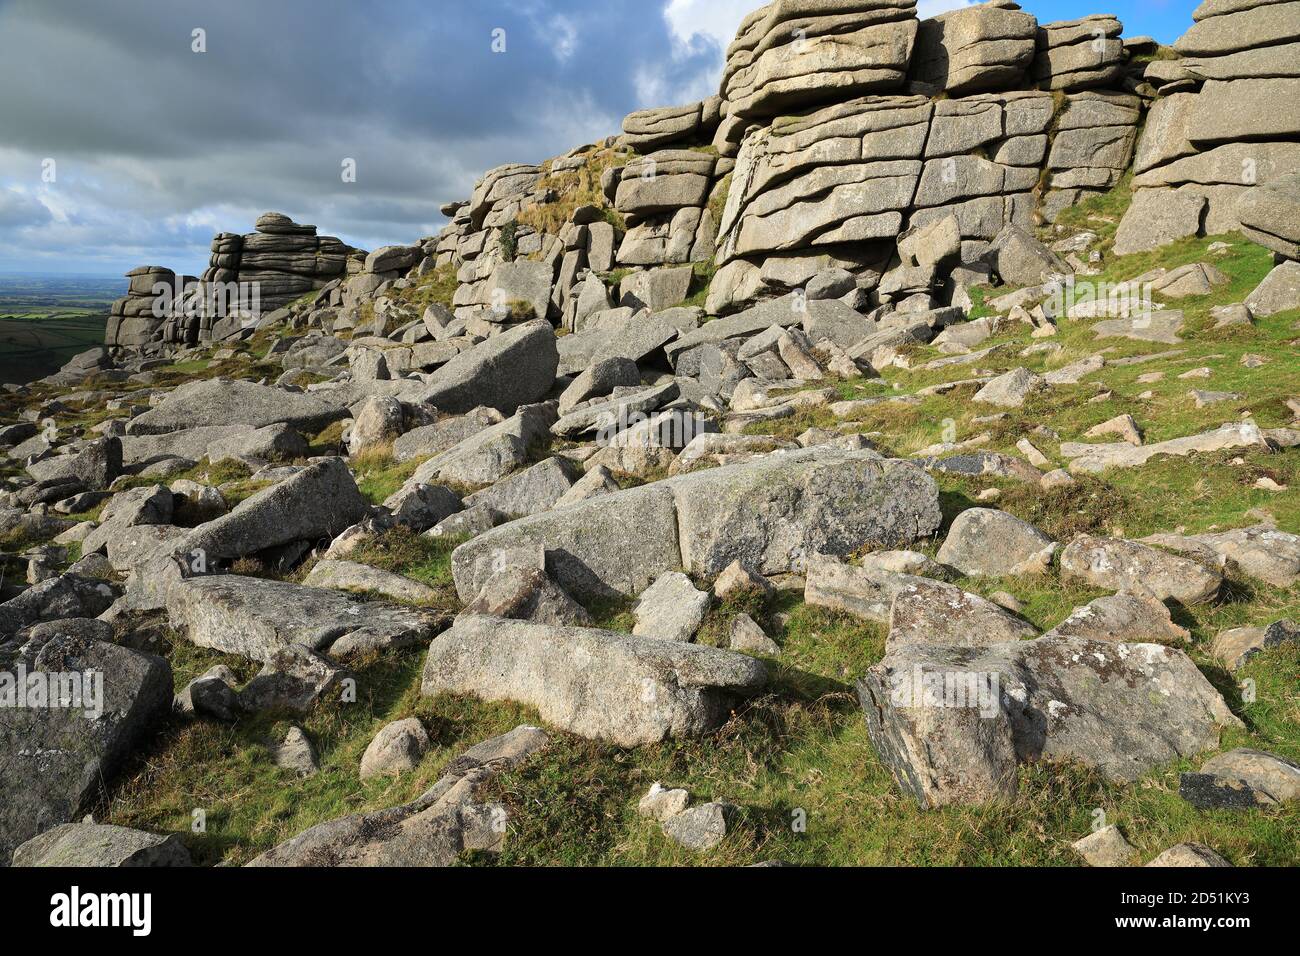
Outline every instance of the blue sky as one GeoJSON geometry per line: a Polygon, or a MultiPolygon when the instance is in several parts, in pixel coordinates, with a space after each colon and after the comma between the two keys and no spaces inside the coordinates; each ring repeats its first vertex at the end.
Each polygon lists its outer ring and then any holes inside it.
{"type": "MultiPolygon", "coordinates": [[[[618,131],[623,116],[633,109],[686,102],[716,92],[725,46],[758,0],[299,0],[0,0],[0,271],[119,274],[139,264],[160,264],[195,273],[205,265],[211,236],[218,231],[247,232],[260,211],[279,210],[364,248],[414,240],[441,228],[440,204],[467,197],[480,173],[503,162],[535,162],[618,131]],[[357,182],[342,183],[340,164],[349,157],[357,162],[357,182]],[[506,53],[492,52],[493,30],[505,30],[506,53]],[[205,30],[206,52],[193,51],[193,30],[205,30]]],[[[1103,12],[1118,14],[1130,35],[1147,34],[1170,43],[1190,26],[1194,0],[1038,0],[1022,4],[1043,23],[1103,12]]],[[[963,4],[961,0],[921,0],[922,17],[963,4]]]]}

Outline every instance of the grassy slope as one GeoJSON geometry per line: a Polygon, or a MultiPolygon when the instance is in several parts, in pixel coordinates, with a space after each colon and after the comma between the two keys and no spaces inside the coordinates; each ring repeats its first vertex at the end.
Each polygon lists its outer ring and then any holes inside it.
{"type": "MultiPolygon", "coordinates": [[[[502,864],[742,864],[774,859],[817,864],[1076,864],[1068,844],[1087,833],[1098,809],[1120,826],[1145,860],[1180,840],[1207,842],[1239,865],[1294,865],[1300,861],[1300,807],[1268,812],[1197,811],[1177,797],[1178,772],[1200,765],[1197,759],[1161,768],[1133,787],[1115,787],[1079,767],[1024,767],[1020,795],[1012,806],[922,812],[900,794],[871,747],[851,686],[883,653],[885,629],[804,605],[798,592],[782,592],[764,605],[751,600],[713,609],[700,640],[717,644],[740,609],[755,615],[784,648],[769,695],[744,705],[715,736],[626,751],[558,734],[545,756],[496,782],[493,795],[511,807],[511,833],[502,864]],[[727,799],[742,807],[737,830],[715,851],[699,856],[679,848],[634,812],[638,798],[656,781],[689,788],[695,800],[727,799]]],[[[185,837],[202,861],[240,863],[306,827],[340,815],[394,805],[423,792],[450,758],[476,742],[538,717],[518,706],[417,696],[422,653],[411,651],[358,666],[359,703],[325,705],[302,722],[322,754],[323,773],[303,781],[273,767],[267,743],[282,736],[288,722],[263,718],[229,728],[207,723],[170,725],[117,788],[106,810],[111,822],[188,833],[194,808],[207,810],[207,831],[185,837]],[[360,782],[356,772],[363,748],[385,722],[420,715],[436,744],[417,772],[395,781],[360,782]]],[[[1077,386],[1056,389],[991,427],[971,420],[998,410],[972,406],[973,388],[926,399],[920,406],[884,405],[864,415],[859,427],[901,454],[938,441],[950,420],[960,440],[989,430],[991,449],[1008,451],[1037,425],[1050,424],[1067,441],[1120,412],[1131,411],[1153,441],[1212,428],[1249,410],[1264,427],[1289,423],[1283,400],[1300,392],[1300,365],[1293,345],[1300,313],[1272,317],[1247,330],[1211,331],[1209,308],[1242,298],[1269,269],[1265,251],[1229,236],[1233,249],[1213,262],[1234,280],[1207,299],[1180,301],[1189,319],[1185,355],[1161,363],[1106,369],[1077,386]],[[1191,387],[1241,391],[1243,400],[1197,411],[1185,394],[1191,387]],[[1216,371],[1210,381],[1180,382],[1177,373],[1205,364],[1216,371]],[[1242,353],[1266,354],[1271,364],[1252,373],[1238,365],[1242,353]],[[1137,376],[1165,370],[1166,381],[1146,386],[1137,376]],[[1088,403],[1100,386],[1115,393],[1107,403],[1088,403]],[[1146,403],[1135,397],[1148,388],[1156,394],[1146,403]]],[[[1072,490],[1054,492],[993,480],[941,479],[945,512],[950,520],[989,486],[1004,490],[998,505],[1065,539],[1081,531],[1138,535],[1185,526],[1191,531],[1250,524],[1249,509],[1266,507],[1286,530],[1300,531],[1300,495],[1251,489],[1261,474],[1300,488],[1300,450],[1271,456],[1260,453],[1157,460],[1144,468],[1085,479],[1072,490]]],[[[1219,629],[1300,616],[1300,593],[1235,581],[1222,603],[1177,614],[1193,635],[1192,655],[1248,726],[1224,735],[1223,748],[1254,745],[1300,760],[1300,649],[1278,649],[1262,656],[1233,678],[1210,661],[1204,650],[1219,629]],[[1244,704],[1236,682],[1256,681],[1257,701],[1244,704]]],[[[1029,329],[1007,331],[982,367],[1047,370],[1110,346],[1112,357],[1162,351],[1165,347],[1111,339],[1095,345],[1087,322],[1066,323],[1054,340],[1066,349],[1059,357],[1021,359],[1029,329]]],[[[979,594],[1006,589],[1026,603],[1026,617],[1045,630],[1099,593],[1063,586],[1054,578],[959,582],[979,594]]],[[[363,551],[358,558],[448,589],[448,548],[419,551],[400,539],[363,551]]],[[[844,397],[903,392],[973,374],[959,365],[939,372],[889,370],[884,381],[838,383],[844,397]]],[[[1123,280],[1151,268],[1204,259],[1209,239],[1112,262],[1104,279],[1123,280]]],[[[414,469],[381,455],[361,464],[360,483],[372,500],[381,500],[414,469]]],[[[1122,189],[1070,215],[1109,242],[1127,197],[1122,189]]],[[[222,658],[179,643],[171,651],[178,687],[222,658]]],[[[763,429],[783,436],[835,422],[817,411],[763,429]]],[[[631,629],[628,601],[593,609],[606,627],[631,629]]],[[[252,676],[249,663],[230,658],[240,677],[252,676]]],[[[1033,438],[1053,458],[1057,444],[1033,438]]],[[[922,349],[915,366],[939,353],[922,349]]]]}

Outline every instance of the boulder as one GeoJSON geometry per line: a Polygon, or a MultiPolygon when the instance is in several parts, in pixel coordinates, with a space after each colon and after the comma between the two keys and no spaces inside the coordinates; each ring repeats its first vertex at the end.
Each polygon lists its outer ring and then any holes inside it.
{"type": "Polygon", "coordinates": [[[1300,172],[1274,180],[1246,192],[1238,202],[1235,211],[1244,235],[1292,260],[1300,260],[1300,172]]]}
{"type": "Polygon", "coordinates": [[[857,685],[872,742],[898,782],[924,808],[954,803],[981,803],[1007,800],[1016,793],[1016,763],[1069,761],[1095,768],[1113,782],[1130,783],[1169,761],[1215,748],[1221,728],[1241,726],[1219,694],[1182,651],[1151,644],[1116,644],[1061,637],[1044,637],[1037,640],[980,648],[908,644],[894,649],[857,685]]]}
{"type": "Polygon", "coordinates": [[[681,812],[662,822],[661,829],[668,838],[691,851],[702,852],[713,848],[725,839],[728,829],[728,821],[734,814],[736,809],[733,805],[722,802],[711,802],[681,812]]]}
{"type": "Polygon", "coordinates": [[[1276,622],[1266,627],[1250,627],[1230,629],[1219,633],[1213,641],[1211,652],[1229,670],[1235,671],[1246,665],[1255,656],[1269,649],[1283,644],[1300,641],[1300,624],[1290,620],[1276,622]]]}
{"type": "Polygon", "coordinates": [[[1008,224],[998,233],[984,259],[1004,282],[1012,285],[1027,286],[1044,283],[1054,276],[1070,275],[1074,272],[1067,263],[1027,232],[1014,224],[1008,224]]]}
{"type": "Polygon", "coordinates": [[[589,500],[573,506],[513,522],[482,535],[457,549],[452,562],[457,588],[464,601],[476,595],[490,570],[492,552],[531,544],[545,548],[548,574],[576,598],[638,594],[663,573],[678,569],[711,578],[737,559],[764,574],[789,571],[805,557],[820,552],[844,555],[868,545],[887,546],[908,543],[936,531],[940,518],[934,481],[910,463],[879,459],[872,451],[845,451],[826,446],[768,455],[743,464],[684,475],[589,500]]]}
{"type": "Polygon", "coordinates": [[[1199,235],[1202,228],[1207,204],[1205,197],[1189,192],[1183,192],[1170,189],[1138,189],[1120,224],[1114,246],[1115,254],[1121,256],[1150,251],[1180,239],[1199,235]]]}
{"type": "Polygon", "coordinates": [[[426,585],[405,576],[354,562],[328,559],[317,562],[303,580],[305,586],[381,596],[397,601],[414,604],[432,604],[438,600],[439,593],[426,585]]]}
{"type": "Polygon", "coordinates": [[[1049,569],[1057,545],[1050,537],[1026,522],[1004,512],[988,509],[970,509],[958,515],[937,555],[937,560],[969,576],[1009,577],[1025,574],[1040,574],[1049,569]]]}
{"type": "Polygon", "coordinates": [[[1182,843],[1163,852],[1146,865],[1147,867],[1168,868],[1208,868],[1231,867],[1230,863],[1209,847],[1198,843],[1182,843]]]}
{"type": "Polygon", "coordinates": [[[189,383],[176,388],[158,405],[131,420],[127,427],[128,435],[135,436],[164,434],[201,427],[243,425],[259,428],[275,424],[286,424],[301,432],[314,435],[333,422],[349,416],[347,409],[330,401],[319,393],[295,393],[246,381],[216,378],[189,383]]]}
{"type": "Polygon", "coordinates": [[[190,854],[177,835],[164,836],[117,826],[80,822],[59,825],[35,837],[17,848],[13,857],[14,867],[101,868],[134,867],[187,867],[192,865],[190,854]]]}
{"type": "Polygon", "coordinates": [[[346,528],[360,521],[369,511],[369,504],[357,488],[354,478],[342,459],[331,458],[318,461],[289,478],[246,499],[228,513],[188,532],[176,550],[190,554],[202,551],[208,562],[235,559],[294,542],[330,540],[346,528]]]}
{"type": "Polygon", "coordinates": [[[1169,609],[1162,601],[1148,595],[1121,592],[1114,595],[1099,598],[1082,607],[1077,608],[1046,636],[1070,637],[1098,641],[1133,643],[1183,644],[1191,639],[1187,630],[1173,623],[1169,609]]]}
{"type": "Polygon", "coordinates": [[[166,607],[171,624],[193,644],[267,663],[294,647],[340,655],[366,649],[382,649],[412,645],[428,639],[437,624],[433,616],[417,610],[373,601],[361,601],[332,590],[248,577],[218,575],[186,579],[171,586],[166,607]]]}
{"type": "Polygon", "coordinates": [[[1205,563],[1168,553],[1134,541],[1085,536],[1076,539],[1062,551],[1060,560],[1062,576],[1066,581],[1076,581],[1089,586],[1149,596],[1158,600],[1174,600],[1190,605],[1207,603],[1217,597],[1224,580],[1221,572],[1205,563]]]}
{"type": "Polygon", "coordinates": [[[679,572],[670,572],[663,575],[643,592],[634,610],[636,621],[633,631],[634,635],[689,644],[701,625],[710,605],[709,593],[697,590],[687,576],[679,572]]]}
{"type": "Polygon", "coordinates": [[[430,739],[417,717],[389,723],[379,732],[367,747],[362,757],[359,774],[362,781],[382,776],[397,776],[417,768],[430,745],[430,739]]]}
{"type": "Polygon", "coordinates": [[[466,413],[480,406],[488,406],[508,415],[520,407],[543,399],[553,386],[559,361],[554,332],[547,322],[539,320],[524,323],[461,353],[431,374],[428,379],[429,386],[421,396],[424,402],[450,414],[466,413]]]}
{"type": "Polygon", "coordinates": [[[918,578],[903,583],[895,596],[890,610],[887,652],[910,644],[924,644],[983,647],[1035,637],[1039,632],[1034,626],[989,601],[949,584],[918,578]]]}
{"type": "Polygon", "coordinates": [[[1300,765],[1277,755],[1249,748],[1241,748],[1211,758],[1205,762],[1197,773],[1182,773],[1178,793],[1187,801],[1200,809],[1238,809],[1271,808],[1300,799],[1300,765]]]}
{"type": "Polygon", "coordinates": [[[488,578],[479,594],[465,607],[464,614],[490,616],[550,625],[583,627],[591,625],[590,615],[546,575],[545,571],[539,568],[507,564],[488,578]]]}
{"type": "Polygon", "coordinates": [[[10,860],[15,848],[44,831],[80,818],[100,795],[103,784],[112,780],[125,759],[133,753],[171,706],[173,693],[171,668],[164,659],[108,643],[69,635],[51,638],[24,664],[29,676],[66,674],[92,675],[98,691],[86,686],[80,706],[45,707],[0,707],[0,860],[10,860]]]}
{"type": "Polygon", "coordinates": [[[422,693],[428,697],[443,692],[474,695],[486,700],[509,700],[535,707],[545,720],[568,732],[628,748],[662,741],[671,737],[696,736],[716,728],[725,720],[737,698],[756,694],[767,682],[766,670],[755,660],[728,651],[597,630],[544,625],[477,616],[463,616],[431,645],[423,676],[422,693]]]}
{"type": "Polygon", "coordinates": [[[1300,309],[1300,262],[1288,260],[1276,266],[1260,284],[1245,300],[1245,304],[1256,318],[1266,317],[1285,311],[1300,309]]]}
{"type": "Polygon", "coordinates": [[[973,401],[994,405],[1005,408],[1020,408],[1030,396],[1047,388],[1048,384],[1044,378],[1023,368],[1018,368],[992,379],[974,395],[973,401]]]}
{"type": "Polygon", "coordinates": [[[1072,847],[1091,867],[1122,867],[1129,866],[1136,852],[1115,825],[1108,825],[1073,843],[1072,847]]]}

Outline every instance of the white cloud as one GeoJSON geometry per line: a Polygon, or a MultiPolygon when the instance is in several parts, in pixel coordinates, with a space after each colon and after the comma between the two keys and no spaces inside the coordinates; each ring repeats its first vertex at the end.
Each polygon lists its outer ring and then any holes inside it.
{"type": "Polygon", "coordinates": [[[757,8],[755,0],[670,0],[664,14],[674,38],[687,46],[693,45],[695,38],[700,36],[714,40],[724,52],[732,41],[742,20],[757,8]]]}

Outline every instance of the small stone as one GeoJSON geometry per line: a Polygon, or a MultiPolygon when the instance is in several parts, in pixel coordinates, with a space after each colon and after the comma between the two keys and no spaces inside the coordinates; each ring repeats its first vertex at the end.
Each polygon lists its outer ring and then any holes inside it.
{"type": "Polygon", "coordinates": [[[740,614],[733,620],[730,632],[730,649],[759,656],[773,657],[780,655],[781,647],[770,639],[760,626],[748,614],[740,614]]]}
{"type": "Polygon", "coordinates": [[[365,780],[384,775],[395,776],[417,767],[430,744],[427,733],[416,717],[388,724],[379,732],[367,748],[362,758],[360,772],[361,779],[365,780]]]}
{"type": "Polygon", "coordinates": [[[731,564],[719,575],[714,584],[713,593],[721,602],[734,594],[747,593],[771,594],[773,590],[772,585],[762,576],[744,565],[739,560],[731,564]]]}
{"type": "Polygon", "coordinates": [[[1076,482],[1069,472],[1063,469],[1057,469],[1046,474],[1041,478],[1039,483],[1041,488],[1045,490],[1051,490],[1057,488],[1067,487],[1075,484],[1076,482]]]}
{"type": "Polygon", "coordinates": [[[661,826],[666,836],[686,848],[698,852],[708,850],[718,845],[727,835],[729,818],[733,816],[736,809],[733,805],[722,802],[712,802],[682,812],[663,822],[661,826]]]}
{"type": "Polygon", "coordinates": [[[644,817],[652,818],[662,823],[683,812],[689,804],[689,792],[683,789],[666,789],[657,781],[638,803],[638,814],[644,817]]]}
{"type": "Polygon", "coordinates": [[[1124,414],[1091,428],[1085,434],[1086,438],[1097,438],[1109,435],[1115,435],[1132,445],[1139,446],[1143,443],[1142,433],[1134,418],[1128,414],[1124,414]]]}
{"type": "Polygon", "coordinates": [[[273,761],[278,767],[295,772],[304,777],[313,775],[319,771],[319,761],[313,745],[302,729],[296,726],[291,726],[282,742],[272,748],[273,761]]]}
{"type": "Polygon", "coordinates": [[[1129,866],[1136,852],[1115,825],[1110,825],[1096,831],[1072,844],[1076,852],[1092,867],[1118,867],[1129,866]]]}

